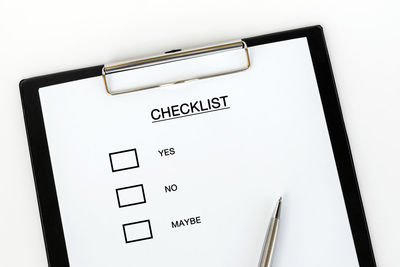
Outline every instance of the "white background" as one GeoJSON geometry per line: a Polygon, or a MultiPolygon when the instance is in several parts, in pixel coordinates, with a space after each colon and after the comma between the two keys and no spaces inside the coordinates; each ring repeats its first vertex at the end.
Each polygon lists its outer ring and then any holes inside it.
{"type": "Polygon", "coordinates": [[[82,67],[106,63],[135,56],[142,56],[181,47],[192,47],[218,41],[222,41],[316,24],[323,24],[352,149],[377,261],[379,266],[399,266],[400,260],[397,255],[400,237],[399,191],[400,119],[400,91],[398,79],[400,67],[400,25],[398,1],[285,1],[218,1],[214,0],[192,1],[64,1],[19,1],[7,2],[3,0],[0,4],[0,94],[0,213],[0,266],[46,266],[46,259],[19,95],[18,82],[23,78],[82,67]]]}

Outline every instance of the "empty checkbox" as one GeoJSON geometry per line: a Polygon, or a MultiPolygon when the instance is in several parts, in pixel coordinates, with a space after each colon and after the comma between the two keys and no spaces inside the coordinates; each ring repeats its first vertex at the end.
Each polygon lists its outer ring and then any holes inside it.
{"type": "Polygon", "coordinates": [[[125,207],[146,203],[146,199],[143,185],[142,184],[116,189],[118,204],[120,208],[125,207]]]}
{"type": "Polygon", "coordinates": [[[136,149],[129,149],[131,150],[127,150],[116,152],[110,153],[109,155],[111,166],[112,172],[114,172],[121,171],[140,167],[139,166],[139,163],[136,149]]]}
{"type": "Polygon", "coordinates": [[[125,242],[128,243],[136,242],[146,240],[154,238],[153,237],[150,221],[151,220],[143,220],[145,221],[141,221],[125,224],[123,226],[124,235],[125,239],[125,242]]]}

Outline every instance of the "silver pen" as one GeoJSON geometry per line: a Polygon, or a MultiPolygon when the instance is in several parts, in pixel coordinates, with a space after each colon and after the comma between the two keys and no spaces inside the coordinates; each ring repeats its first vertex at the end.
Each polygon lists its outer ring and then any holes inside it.
{"type": "Polygon", "coordinates": [[[280,218],[281,209],[282,197],[280,197],[277,204],[272,216],[264,243],[260,260],[259,265],[259,267],[270,267],[272,258],[273,255],[275,242],[278,230],[280,218]]]}

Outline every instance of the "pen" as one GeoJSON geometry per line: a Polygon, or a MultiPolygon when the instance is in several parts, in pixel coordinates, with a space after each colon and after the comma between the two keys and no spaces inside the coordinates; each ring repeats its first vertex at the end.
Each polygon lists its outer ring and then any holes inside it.
{"type": "Polygon", "coordinates": [[[271,260],[273,255],[275,242],[278,230],[280,218],[281,206],[282,201],[282,197],[280,197],[277,204],[272,216],[264,243],[260,260],[259,267],[270,267],[271,265],[271,260]]]}

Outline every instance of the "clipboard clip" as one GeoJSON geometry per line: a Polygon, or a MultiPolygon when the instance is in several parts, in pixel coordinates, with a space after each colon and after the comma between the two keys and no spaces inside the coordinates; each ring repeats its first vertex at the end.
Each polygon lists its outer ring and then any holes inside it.
{"type": "Polygon", "coordinates": [[[179,49],[173,50],[161,55],[127,61],[106,65],[102,68],[102,77],[104,81],[106,92],[111,95],[115,95],[143,90],[162,86],[170,84],[175,84],[193,80],[209,78],[230,74],[246,70],[251,66],[247,45],[243,40],[238,41],[183,51],[179,49]],[[206,56],[211,56],[208,61],[206,56]],[[179,70],[179,77],[176,70],[179,70]],[[114,89],[121,86],[122,88],[114,89]],[[166,66],[167,63],[171,63],[166,66]]]}

